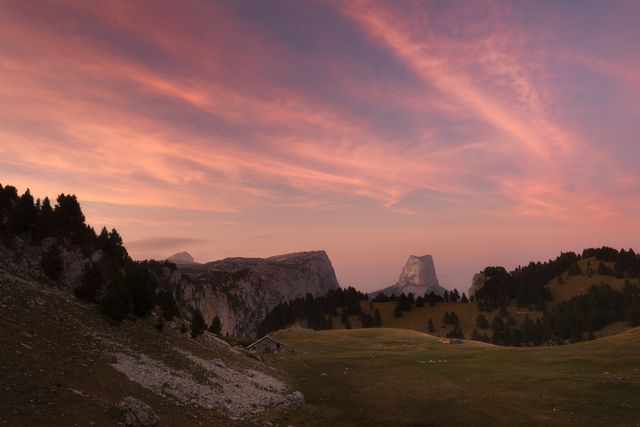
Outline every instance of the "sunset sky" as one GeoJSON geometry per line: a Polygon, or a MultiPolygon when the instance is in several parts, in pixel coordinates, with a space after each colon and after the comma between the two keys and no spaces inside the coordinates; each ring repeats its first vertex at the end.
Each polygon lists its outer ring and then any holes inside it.
{"type": "Polygon", "coordinates": [[[640,249],[640,1],[298,1],[7,1],[0,1],[0,183],[30,189],[37,196],[77,193],[90,224],[118,228],[133,258],[161,258],[186,249],[200,262],[231,256],[266,256],[295,251],[326,249],[341,283],[369,291],[394,283],[408,255],[433,255],[442,286],[467,290],[473,273],[488,265],[513,266],[557,256],[562,251],[602,245],[640,249]]]}

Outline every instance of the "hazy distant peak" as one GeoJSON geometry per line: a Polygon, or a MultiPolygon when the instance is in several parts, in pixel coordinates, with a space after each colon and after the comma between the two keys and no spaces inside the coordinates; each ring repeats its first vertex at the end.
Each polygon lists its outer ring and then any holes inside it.
{"type": "Polygon", "coordinates": [[[406,294],[411,293],[422,296],[426,293],[433,292],[439,295],[443,294],[444,288],[440,287],[436,274],[432,255],[415,256],[417,255],[410,255],[400,274],[398,282],[395,284],[379,291],[369,294],[374,296],[380,293],[388,295],[404,293],[406,294]]]}
{"type": "Polygon", "coordinates": [[[170,256],[169,256],[166,260],[175,264],[192,264],[195,262],[193,256],[189,253],[185,251],[183,251],[170,256]]]}

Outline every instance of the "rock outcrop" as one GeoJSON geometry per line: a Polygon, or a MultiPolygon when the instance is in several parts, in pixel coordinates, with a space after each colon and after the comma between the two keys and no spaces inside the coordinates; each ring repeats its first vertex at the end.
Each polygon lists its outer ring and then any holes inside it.
{"type": "Polygon", "coordinates": [[[278,303],[308,294],[320,295],[339,287],[333,267],[325,251],[313,251],[288,254],[265,258],[229,258],[204,264],[181,264],[175,274],[174,291],[177,302],[188,316],[193,309],[199,309],[208,325],[217,315],[222,323],[222,333],[237,336],[254,337],[259,324],[278,303]]]}
{"type": "Polygon", "coordinates": [[[478,273],[475,273],[472,279],[472,284],[468,291],[469,295],[470,296],[474,296],[478,290],[480,290],[488,279],[487,275],[483,271],[478,273]]]}
{"type": "Polygon", "coordinates": [[[400,275],[397,283],[374,293],[370,294],[372,296],[379,294],[391,295],[392,294],[398,295],[402,293],[412,293],[417,296],[421,296],[427,293],[433,292],[438,295],[442,295],[446,290],[439,285],[432,256],[428,255],[417,257],[419,256],[410,255],[400,275]]]}

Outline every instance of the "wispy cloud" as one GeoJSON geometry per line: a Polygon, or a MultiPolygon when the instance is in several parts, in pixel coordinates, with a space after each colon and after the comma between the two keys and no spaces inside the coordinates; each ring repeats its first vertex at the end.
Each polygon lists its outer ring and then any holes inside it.
{"type": "Polygon", "coordinates": [[[636,99],[640,58],[632,46],[634,6],[620,4],[603,18],[595,5],[579,7],[542,2],[519,4],[504,2],[303,2],[274,1],[268,5],[239,2],[156,2],[153,7],[143,2],[14,2],[0,6],[0,178],[41,195],[72,191],[89,204],[90,221],[124,228],[132,248],[140,254],[165,246],[197,245],[207,259],[243,253],[243,246],[265,253],[319,246],[331,232],[350,225],[360,232],[352,235],[352,260],[360,250],[371,250],[375,234],[387,242],[412,239],[408,228],[432,224],[485,227],[522,223],[583,228],[591,224],[632,223],[638,212],[639,106],[636,99]],[[204,241],[150,240],[166,234],[167,226],[175,236],[203,236],[204,241]],[[608,35],[592,41],[588,26],[596,21],[608,35]]]}

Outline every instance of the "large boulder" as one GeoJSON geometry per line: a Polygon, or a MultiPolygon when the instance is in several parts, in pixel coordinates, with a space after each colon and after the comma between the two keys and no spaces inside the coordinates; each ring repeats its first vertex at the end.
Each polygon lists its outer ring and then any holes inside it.
{"type": "Polygon", "coordinates": [[[160,420],[150,406],[139,400],[133,397],[129,396],[125,398],[116,406],[119,413],[119,421],[124,424],[125,427],[160,427],[160,420]]]}

